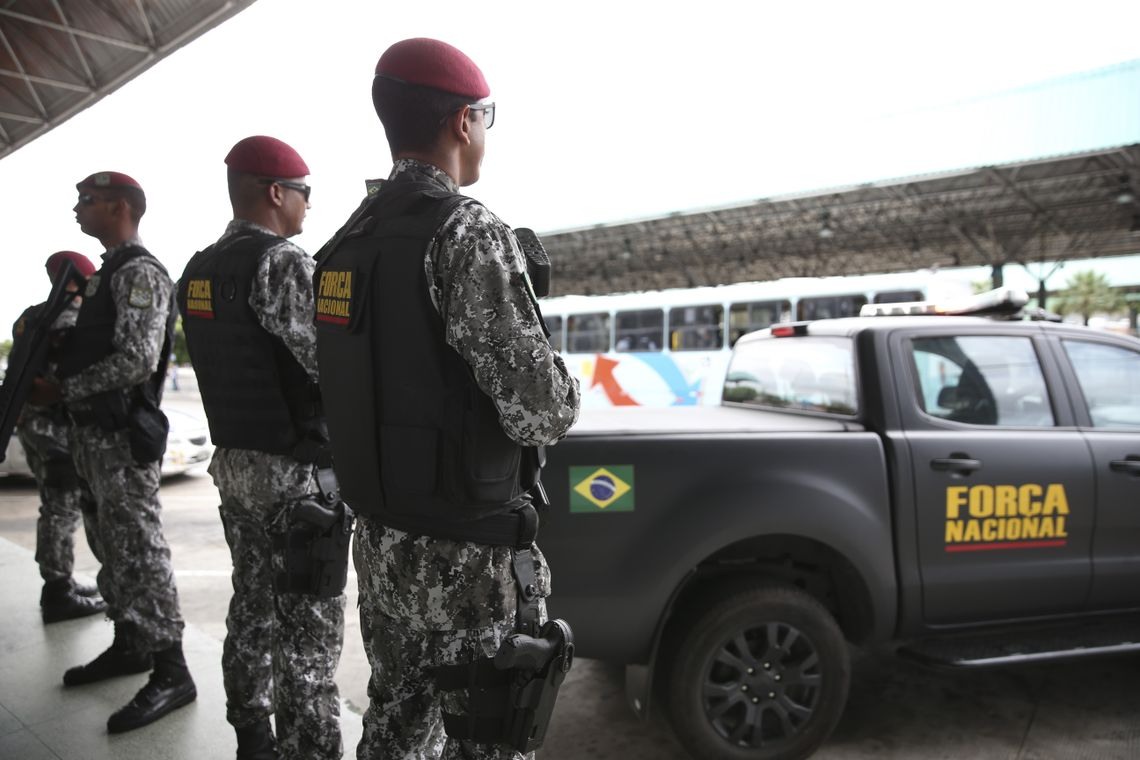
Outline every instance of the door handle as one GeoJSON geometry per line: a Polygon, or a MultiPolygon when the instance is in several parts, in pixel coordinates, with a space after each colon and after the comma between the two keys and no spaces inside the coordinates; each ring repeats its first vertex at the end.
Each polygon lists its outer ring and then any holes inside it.
{"type": "Polygon", "coordinates": [[[972,472],[981,469],[983,463],[979,460],[967,458],[935,458],[929,463],[932,469],[938,471],[967,472],[972,472]]]}
{"type": "Polygon", "coordinates": [[[1114,471],[1130,473],[1136,475],[1140,475],[1140,459],[1127,458],[1129,459],[1110,461],[1110,469],[1114,471]]]}

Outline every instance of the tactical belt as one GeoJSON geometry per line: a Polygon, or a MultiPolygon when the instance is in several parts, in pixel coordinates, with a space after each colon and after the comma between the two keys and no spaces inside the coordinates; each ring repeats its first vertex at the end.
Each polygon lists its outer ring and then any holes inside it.
{"type": "Polygon", "coordinates": [[[79,427],[97,424],[100,418],[93,410],[77,408],[69,406],[66,410],[71,421],[75,426],[79,427]]]}
{"type": "Polygon", "coordinates": [[[385,512],[377,515],[369,515],[370,519],[387,527],[407,533],[445,540],[468,542],[494,546],[505,546],[527,549],[534,543],[539,525],[538,513],[533,506],[527,503],[506,513],[494,515],[466,522],[447,522],[439,520],[424,521],[385,512]]]}

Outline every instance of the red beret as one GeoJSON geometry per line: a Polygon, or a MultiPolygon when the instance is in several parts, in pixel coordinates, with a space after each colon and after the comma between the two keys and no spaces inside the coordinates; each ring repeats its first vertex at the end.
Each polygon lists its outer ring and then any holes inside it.
{"type": "Polygon", "coordinates": [[[117,172],[103,171],[105,172],[97,172],[77,183],[76,188],[80,190],[91,188],[99,188],[128,187],[142,190],[141,185],[131,177],[125,174],[117,172]]]}
{"type": "Polygon", "coordinates": [[[54,284],[63,267],[65,262],[70,261],[79,275],[86,279],[94,273],[95,267],[91,261],[83,254],[72,251],[59,251],[48,257],[45,265],[50,280],[54,284]]]}
{"type": "Polygon", "coordinates": [[[395,43],[386,50],[377,63],[375,75],[406,83],[427,87],[478,100],[489,96],[490,90],[481,71],[471,59],[458,49],[444,42],[428,38],[412,38],[395,43]]]}
{"type": "Polygon", "coordinates": [[[310,174],[310,170],[299,154],[290,146],[282,141],[272,137],[259,135],[245,138],[234,145],[225,158],[225,164],[234,170],[242,173],[265,177],[280,178],[302,177],[310,174]]]}

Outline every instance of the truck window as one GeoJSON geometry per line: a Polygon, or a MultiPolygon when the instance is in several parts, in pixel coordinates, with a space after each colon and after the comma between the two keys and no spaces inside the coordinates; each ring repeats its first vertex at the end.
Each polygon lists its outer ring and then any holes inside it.
{"type": "Polygon", "coordinates": [[[669,346],[671,351],[712,350],[720,349],[723,345],[723,307],[719,305],[673,307],[669,313],[669,346]]]}
{"type": "Polygon", "coordinates": [[[857,414],[857,394],[852,344],[849,338],[816,337],[784,338],[751,342],[736,348],[726,376],[723,394],[724,401],[756,406],[851,415],[857,414]]]}
{"type": "Polygon", "coordinates": [[[544,317],[547,328],[550,333],[549,341],[552,347],[557,351],[562,352],[563,348],[562,342],[563,338],[563,318],[560,314],[556,316],[544,317]]]}
{"type": "Polygon", "coordinates": [[[741,336],[750,332],[766,328],[778,322],[791,320],[791,304],[789,300],[731,304],[730,309],[729,329],[730,333],[730,345],[734,345],[741,336]]]}
{"type": "Polygon", "coordinates": [[[1076,340],[1064,340],[1063,345],[1075,371],[1093,426],[1100,428],[1131,428],[1140,427],[1140,356],[1134,351],[1112,345],[1076,340]]]}
{"type": "Polygon", "coordinates": [[[606,313],[571,315],[567,319],[567,349],[569,353],[582,352],[605,352],[609,350],[610,340],[610,315],[606,313]]]}
{"type": "Polygon", "coordinates": [[[914,339],[911,343],[911,355],[919,383],[918,400],[923,412],[940,419],[978,425],[1027,427],[1050,427],[1054,425],[1054,417],[1037,355],[1029,338],[1010,336],[945,336],[914,339]]]}
{"type": "Polygon", "coordinates": [[[662,347],[664,328],[664,312],[660,309],[650,309],[646,310],[616,312],[615,350],[636,352],[659,351],[662,347]]]}

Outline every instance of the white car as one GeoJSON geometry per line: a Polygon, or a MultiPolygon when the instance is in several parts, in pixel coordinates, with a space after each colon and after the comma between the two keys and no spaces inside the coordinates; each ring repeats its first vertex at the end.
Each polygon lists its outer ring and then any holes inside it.
{"type": "MultiPolygon", "coordinates": [[[[161,473],[163,477],[181,474],[191,469],[208,463],[214,448],[209,439],[209,431],[206,421],[197,415],[176,408],[163,408],[170,424],[166,450],[161,466],[161,473]]],[[[31,477],[32,473],[29,467],[22,446],[14,433],[8,444],[5,460],[0,463],[0,475],[31,477]]]]}

